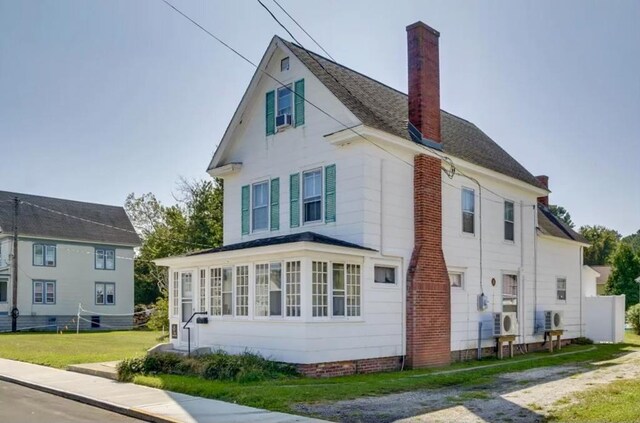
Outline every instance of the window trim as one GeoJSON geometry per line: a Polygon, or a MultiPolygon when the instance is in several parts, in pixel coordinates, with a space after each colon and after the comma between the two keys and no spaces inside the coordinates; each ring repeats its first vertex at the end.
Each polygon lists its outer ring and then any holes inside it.
{"type": "Polygon", "coordinates": [[[116,282],[104,282],[98,281],[94,283],[94,305],[101,306],[115,306],[117,297],[116,292],[116,282]],[[108,304],[107,300],[107,285],[113,285],[113,302],[108,304]],[[98,285],[102,285],[103,289],[103,301],[101,304],[97,300],[97,289],[98,285]]]}
{"type": "Polygon", "coordinates": [[[463,186],[461,188],[461,201],[460,205],[461,207],[460,211],[461,225],[461,233],[465,236],[472,237],[476,237],[476,202],[475,189],[463,186]],[[473,212],[465,211],[464,206],[464,199],[465,193],[469,192],[472,194],[473,202],[473,212]],[[464,224],[464,217],[465,213],[472,213],[473,231],[469,232],[465,231],[464,224]]]}
{"type": "Polygon", "coordinates": [[[94,270],[101,270],[116,271],[116,249],[108,247],[94,247],[94,270]],[[107,251],[113,251],[113,268],[107,268],[107,251]],[[98,251],[102,251],[102,267],[98,267],[97,264],[98,251]]]}
{"type": "Polygon", "coordinates": [[[561,303],[567,303],[567,295],[568,291],[567,282],[567,277],[565,276],[556,276],[556,290],[555,288],[556,294],[556,302],[561,303]],[[560,291],[558,288],[558,283],[560,280],[564,280],[564,285],[565,283],[564,290],[564,299],[562,299],[558,298],[558,294],[560,291]]]}
{"type": "Polygon", "coordinates": [[[516,216],[515,211],[515,201],[505,199],[503,203],[503,241],[510,244],[515,244],[515,234],[516,230],[515,221],[516,216]],[[506,210],[507,204],[511,204],[513,217],[512,221],[507,220],[506,214],[506,210]],[[507,223],[511,223],[513,230],[512,234],[514,239],[508,239],[507,234],[506,227],[507,223]]]}
{"type": "Polygon", "coordinates": [[[57,293],[56,280],[34,279],[32,281],[32,305],[55,305],[57,301],[57,293]],[[35,286],[38,284],[42,285],[42,299],[40,302],[36,302],[35,296],[36,292],[35,291],[35,286]],[[45,288],[49,285],[53,285],[53,302],[47,302],[46,297],[47,289],[45,288]]]}
{"type": "Polygon", "coordinates": [[[271,196],[270,191],[271,189],[270,178],[251,183],[250,187],[250,233],[255,233],[268,232],[270,229],[270,204],[271,196]],[[265,228],[257,229],[254,228],[254,186],[266,184],[266,188],[267,196],[266,203],[264,207],[266,211],[267,219],[265,228]]]}
{"type": "Polygon", "coordinates": [[[301,225],[312,225],[322,223],[324,223],[324,214],[325,210],[324,197],[325,188],[324,183],[324,165],[319,167],[305,170],[301,171],[301,187],[300,191],[301,203],[300,211],[301,215],[301,225]],[[310,173],[319,173],[320,177],[320,193],[318,196],[320,203],[320,210],[319,219],[307,221],[305,218],[305,203],[305,175],[310,173]]]}
{"type": "Polygon", "coordinates": [[[32,265],[35,267],[57,267],[57,244],[45,243],[41,243],[33,243],[32,248],[32,265]],[[53,248],[53,265],[46,265],[46,251],[48,247],[53,248]],[[38,246],[42,247],[42,264],[37,264],[35,259],[36,255],[35,254],[35,250],[38,246]]]}

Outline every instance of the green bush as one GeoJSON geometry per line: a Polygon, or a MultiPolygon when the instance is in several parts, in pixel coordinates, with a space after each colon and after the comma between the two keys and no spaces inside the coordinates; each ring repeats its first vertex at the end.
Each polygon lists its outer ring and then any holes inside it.
{"type": "Polygon", "coordinates": [[[628,323],[632,326],[633,330],[636,334],[640,335],[640,303],[632,306],[627,310],[626,315],[626,319],[628,323]]]}
{"type": "Polygon", "coordinates": [[[230,355],[223,351],[216,351],[215,353],[199,356],[189,357],[168,353],[151,353],[141,358],[124,360],[118,366],[118,380],[125,381],[131,381],[136,374],[172,374],[197,376],[211,380],[234,381],[243,383],[274,379],[298,375],[295,367],[289,364],[270,361],[257,354],[248,352],[238,355],[230,355]]]}
{"type": "Polygon", "coordinates": [[[573,340],[573,343],[579,345],[590,345],[594,343],[590,338],[584,337],[578,337],[573,340]]]}
{"type": "Polygon", "coordinates": [[[154,306],[154,310],[151,315],[147,323],[147,327],[152,330],[158,331],[162,330],[169,331],[168,308],[168,299],[163,297],[159,297],[156,301],[154,306]]]}

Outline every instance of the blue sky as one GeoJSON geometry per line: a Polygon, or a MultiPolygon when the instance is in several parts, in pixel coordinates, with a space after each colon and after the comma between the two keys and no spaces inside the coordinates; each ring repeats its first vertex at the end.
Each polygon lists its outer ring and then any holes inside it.
{"type": "MultiPolygon", "coordinates": [[[[279,0],[339,62],[406,92],[406,25],[421,20],[441,31],[441,102],[443,109],[474,122],[533,173],[550,175],[551,202],[567,206],[576,224],[603,224],[628,235],[640,228],[640,1],[600,1],[304,1],[279,0]]],[[[0,189],[111,204],[122,204],[128,193],[154,192],[163,202],[172,203],[178,177],[205,178],[207,164],[255,70],[157,0],[0,1],[0,189]]],[[[289,38],[255,1],[175,1],[176,5],[257,63],[274,33],[289,38]]],[[[319,50],[297,30],[293,33],[309,48],[319,50]]],[[[291,30],[297,28],[283,16],[291,30]]],[[[278,12],[271,0],[264,2],[278,12]]]]}

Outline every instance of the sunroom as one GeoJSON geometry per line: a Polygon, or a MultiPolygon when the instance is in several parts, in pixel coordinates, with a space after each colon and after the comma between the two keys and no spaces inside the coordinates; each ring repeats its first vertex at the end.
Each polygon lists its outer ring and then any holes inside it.
{"type": "Polygon", "coordinates": [[[374,250],[311,232],[306,232],[234,244],[181,256],[156,260],[156,264],[169,268],[169,297],[170,341],[175,349],[201,348],[222,349],[230,353],[253,351],[275,360],[301,364],[353,360],[402,355],[402,286],[395,281],[401,273],[401,260],[382,258],[374,250]]]}

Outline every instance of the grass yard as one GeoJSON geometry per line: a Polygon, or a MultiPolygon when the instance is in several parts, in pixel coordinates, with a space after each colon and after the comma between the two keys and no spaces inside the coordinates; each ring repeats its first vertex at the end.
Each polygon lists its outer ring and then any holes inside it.
{"type": "Polygon", "coordinates": [[[613,358],[620,354],[640,349],[640,337],[628,336],[627,344],[571,346],[562,349],[560,353],[550,354],[546,352],[535,353],[501,361],[490,359],[455,364],[444,369],[431,369],[349,376],[329,379],[289,378],[272,381],[249,383],[226,382],[207,380],[196,377],[173,375],[137,375],[133,381],[138,384],[194,395],[211,398],[278,411],[292,411],[291,406],[298,403],[333,401],[422,389],[464,385],[469,386],[486,384],[492,377],[501,373],[525,370],[532,368],[580,362],[585,363],[601,361],[613,358]],[[468,369],[465,371],[444,373],[456,369],[468,369]],[[575,352],[575,354],[564,355],[568,352],[575,352]]]}
{"type": "Polygon", "coordinates": [[[144,355],[147,349],[158,343],[159,332],[147,331],[115,331],[111,332],[83,332],[79,334],[69,333],[58,334],[54,333],[30,333],[0,334],[0,357],[60,368],[64,368],[71,364],[102,362],[119,360],[124,358],[144,355]]]}

